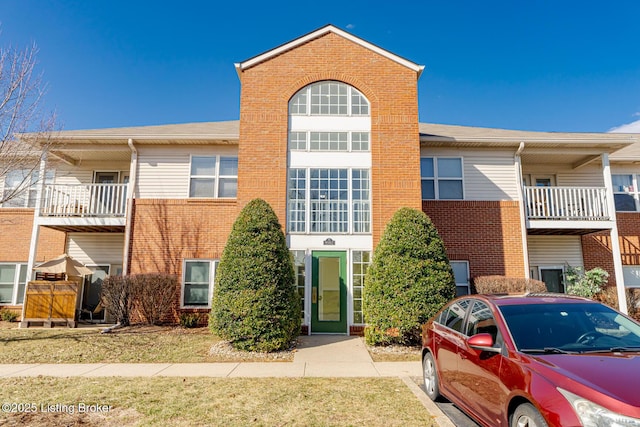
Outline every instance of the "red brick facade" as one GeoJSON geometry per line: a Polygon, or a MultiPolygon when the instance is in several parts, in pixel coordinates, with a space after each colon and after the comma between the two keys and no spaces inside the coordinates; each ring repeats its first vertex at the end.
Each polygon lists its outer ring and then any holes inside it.
{"type": "Polygon", "coordinates": [[[422,201],[423,210],[432,220],[444,242],[450,260],[469,261],[470,277],[490,275],[501,275],[511,277],[524,277],[525,268],[519,203],[515,201],[422,201]]]}
{"type": "MultiPolygon", "coordinates": [[[[220,258],[238,211],[236,200],[226,200],[204,199],[190,200],[136,199],[132,219],[132,231],[129,256],[129,274],[152,273],[161,273],[174,274],[181,280],[184,259],[216,259],[220,258]]],[[[180,310],[181,294],[181,285],[176,290],[172,311],[177,314],[182,311],[191,312],[209,311],[201,309],[180,310]]],[[[172,321],[179,320],[176,316],[172,321]]]]}
{"type": "MultiPolygon", "coordinates": [[[[588,270],[597,267],[601,267],[610,273],[608,285],[614,287],[616,282],[611,245],[611,239],[609,231],[588,235],[582,237],[582,244],[584,263],[584,267],[588,270]]],[[[640,213],[625,212],[616,214],[622,263],[624,265],[640,265],[640,213]]]]}
{"type": "Polygon", "coordinates": [[[288,106],[289,99],[300,89],[314,82],[325,80],[341,81],[358,89],[370,102],[372,127],[371,131],[373,231],[374,243],[378,241],[385,225],[396,210],[404,206],[420,209],[419,139],[417,95],[417,73],[375,52],[333,33],[328,33],[300,46],[243,71],[241,76],[242,90],[241,94],[238,202],[241,207],[255,197],[262,197],[272,206],[284,227],[286,214],[288,106]]]}
{"type": "MultiPolygon", "coordinates": [[[[2,240],[4,244],[0,244],[0,261],[5,262],[27,262],[29,257],[29,251],[31,239],[34,216],[34,210],[29,208],[4,208],[0,210],[0,236],[3,236],[2,240]]],[[[35,262],[43,262],[65,253],[66,237],[65,233],[44,227],[40,227],[39,238],[35,262]]]]}

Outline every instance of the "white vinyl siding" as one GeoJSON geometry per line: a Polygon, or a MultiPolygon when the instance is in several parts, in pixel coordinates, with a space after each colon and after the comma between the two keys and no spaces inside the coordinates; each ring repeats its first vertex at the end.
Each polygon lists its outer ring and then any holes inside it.
{"type": "Polygon", "coordinates": [[[583,267],[583,260],[581,240],[580,236],[533,236],[528,236],[528,241],[529,261],[531,267],[548,266],[560,266],[568,264],[573,267],[583,267]]]}
{"type": "Polygon", "coordinates": [[[87,265],[105,265],[109,264],[116,265],[121,265],[123,262],[124,240],[124,233],[68,233],[67,252],[70,256],[87,265]]]}
{"type": "Polygon", "coordinates": [[[464,200],[481,200],[486,201],[509,200],[518,200],[518,185],[513,151],[465,151],[435,148],[430,148],[421,149],[421,157],[461,157],[463,165],[464,189],[464,200]]]}
{"type": "Polygon", "coordinates": [[[191,168],[190,161],[192,155],[199,156],[237,156],[237,146],[183,146],[161,147],[156,146],[152,147],[139,147],[137,187],[136,198],[158,199],[186,199],[189,195],[190,173],[191,168]]]}
{"type": "Polygon", "coordinates": [[[603,177],[602,172],[598,170],[591,173],[580,173],[568,174],[562,173],[556,175],[556,185],[566,187],[604,187],[603,177]]]}
{"type": "Polygon", "coordinates": [[[60,185],[90,184],[94,182],[94,175],[95,171],[110,171],[119,172],[121,177],[129,174],[130,166],[129,162],[84,162],[79,166],[72,166],[65,164],[56,165],[56,173],[54,183],[60,185]]]}

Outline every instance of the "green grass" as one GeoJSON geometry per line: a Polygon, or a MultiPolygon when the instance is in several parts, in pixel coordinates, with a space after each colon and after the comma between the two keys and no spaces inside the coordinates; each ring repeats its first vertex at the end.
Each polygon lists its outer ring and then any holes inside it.
{"type": "Polygon", "coordinates": [[[58,378],[40,377],[36,378],[12,378],[0,379],[0,402],[17,403],[34,403],[38,409],[35,413],[0,413],[0,424],[40,426],[57,425],[117,426],[158,425],[187,426],[344,426],[350,425],[374,426],[435,426],[433,419],[412,393],[400,379],[390,378],[365,379],[361,378],[338,379],[334,378],[268,378],[262,379],[230,378],[58,378]],[[77,410],[80,403],[111,406],[109,412],[102,414],[80,414],[77,410]],[[76,410],[74,414],[42,412],[42,406],[63,404],[76,410]]]}
{"type": "MultiPolygon", "coordinates": [[[[210,347],[221,341],[206,328],[187,329],[176,327],[150,327],[146,326],[123,328],[107,334],[99,333],[103,328],[70,328],[58,327],[50,329],[40,328],[18,329],[15,324],[0,321],[0,363],[187,363],[233,361],[233,355],[209,355],[210,347]]],[[[292,354],[289,359],[285,358],[280,360],[292,360],[292,354]]],[[[252,360],[244,357],[243,361],[252,360]]]]}

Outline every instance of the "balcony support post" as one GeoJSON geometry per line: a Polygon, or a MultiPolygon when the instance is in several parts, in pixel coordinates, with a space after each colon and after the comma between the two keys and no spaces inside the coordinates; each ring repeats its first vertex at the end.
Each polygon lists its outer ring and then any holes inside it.
{"type": "Polygon", "coordinates": [[[601,156],[604,182],[606,190],[607,207],[609,211],[610,219],[613,223],[610,231],[611,247],[615,275],[619,309],[623,313],[628,314],[628,310],[626,298],[626,291],[624,283],[624,277],[621,254],[618,231],[615,205],[612,180],[608,153],[603,153],[601,156]]]}
{"type": "Polygon", "coordinates": [[[135,197],[136,180],[137,174],[138,153],[136,147],[134,146],[133,139],[128,139],[128,144],[131,150],[131,158],[129,178],[128,188],[126,202],[126,215],[124,243],[123,272],[123,276],[129,275],[129,261],[130,243],[132,231],[132,219],[133,205],[135,197]]]}
{"type": "MultiPolygon", "coordinates": [[[[41,158],[38,177],[36,203],[33,220],[27,267],[27,283],[33,279],[33,269],[35,262],[39,237],[40,225],[40,216],[46,178],[47,153],[44,153],[41,158]]],[[[26,314],[25,309],[26,306],[23,302],[22,313],[22,319],[24,319],[26,314]]],[[[27,286],[25,286],[25,295],[23,295],[23,301],[26,301],[26,296],[27,286]]]]}

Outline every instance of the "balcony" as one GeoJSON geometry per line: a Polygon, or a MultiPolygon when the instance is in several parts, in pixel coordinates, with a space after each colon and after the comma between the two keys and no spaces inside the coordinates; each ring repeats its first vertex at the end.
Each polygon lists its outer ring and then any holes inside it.
{"type": "Polygon", "coordinates": [[[524,201],[526,209],[527,228],[531,231],[536,230],[540,232],[554,230],[574,230],[578,234],[582,234],[612,227],[611,217],[605,187],[540,187],[524,186],[524,201]]]}
{"type": "Polygon", "coordinates": [[[100,229],[95,231],[122,231],[121,227],[125,226],[125,220],[127,204],[127,184],[88,184],[66,185],[55,184],[45,186],[39,213],[39,224],[69,231],[87,231],[88,227],[117,228],[113,230],[100,229]]]}

